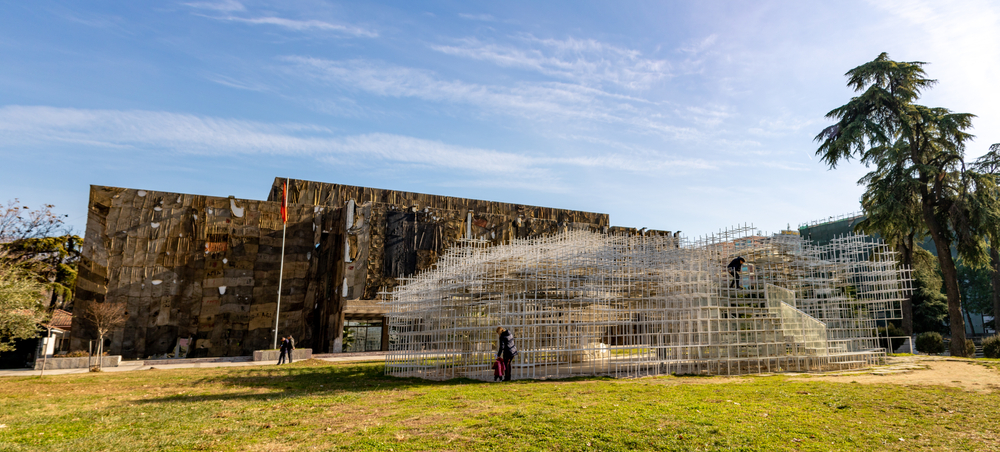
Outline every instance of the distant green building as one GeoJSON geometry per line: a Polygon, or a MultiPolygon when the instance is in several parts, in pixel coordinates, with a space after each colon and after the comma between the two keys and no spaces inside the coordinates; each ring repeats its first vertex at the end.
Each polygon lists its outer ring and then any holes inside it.
{"type": "MultiPolygon", "coordinates": [[[[853,213],[851,214],[843,215],[801,224],[798,229],[801,236],[805,238],[810,239],[819,245],[824,245],[829,243],[833,239],[854,232],[854,227],[866,217],[861,213],[853,213]]],[[[936,248],[931,238],[927,237],[919,246],[937,256],[936,248]]],[[[953,257],[957,257],[957,249],[952,246],[952,253],[953,257]]],[[[881,238],[878,234],[871,235],[876,238],[881,238]]]]}
{"type": "Polygon", "coordinates": [[[825,245],[835,238],[853,233],[855,225],[866,217],[860,213],[853,213],[851,214],[843,215],[801,224],[798,229],[801,237],[811,240],[818,245],[825,245]]]}
{"type": "MultiPolygon", "coordinates": [[[[809,222],[801,224],[798,229],[801,237],[811,240],[818,245],[824,245],[836,238],[854,232],[854,227],[866,217],[860,212],[809,222]]],[[[976,314],[966,318],[966,334],[972,334],[972,328],[978,335],[984,331],[984,322],[988,321],[989,315],[985,320],[983,315],[976,314]],[[967,320],[971,318],[971,323],[967,320]]],[[[933,242],[929,237],[919,246],[937,256],[937,251],[933,242]]],[[[957,249],[952,247],[952,256],[957,258],[957,249]]],[[[876,233],[873,237],[879,237],[876,233]]]]}

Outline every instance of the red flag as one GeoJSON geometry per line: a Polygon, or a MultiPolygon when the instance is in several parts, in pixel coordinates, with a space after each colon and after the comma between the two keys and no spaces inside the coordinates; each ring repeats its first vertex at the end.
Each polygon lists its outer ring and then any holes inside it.
{"type": "Polygon", "coordinates": [[[280,209],[280,212],[283,223],[287,223],[287,216],[288,218],[287,209],[287,180],[283,185],[282,197],[282,201],[280,209]]]}

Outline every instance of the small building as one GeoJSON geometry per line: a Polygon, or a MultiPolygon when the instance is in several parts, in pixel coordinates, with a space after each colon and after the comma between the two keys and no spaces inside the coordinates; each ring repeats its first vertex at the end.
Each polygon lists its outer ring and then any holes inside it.
{"type": "Polygon", "coordinates": [[[46,329],[51,328],[51,337],[48,354],[53,355],[67,354],[70,350],[70,334],[72,330],[73,314],[67,311],[60,309],[55,309],[52,314],[51,319],[46,329]]]}
{"type": "Polygon", "coordinates": [[[73,316],[70,312],[60,309],[55,309],[48,324],[39,324],[37,330],[37,336],[32,338],[14,341],[14,350],[0,353],[0,369],[7,368],[18,368],[33,367],[35,360],[43,357],[43,348],[49,356],[69,353],[70,347],[69,334],[71,330],[73,316]]]}

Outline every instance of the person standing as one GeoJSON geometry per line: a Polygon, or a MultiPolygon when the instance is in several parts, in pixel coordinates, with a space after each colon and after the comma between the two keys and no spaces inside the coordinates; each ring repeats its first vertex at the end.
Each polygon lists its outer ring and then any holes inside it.
{"type": "Polygon", "coordinates": [[[285,340],[286,344],[286,352],[287,360],[289,364],[293,362],[293,352],[295,348],[293,338],[290,334],[285,340]]]}
{"type": "Polygon", "coordinates": [[[511,363],[514,356],[517,355],[518,351],[515,344],[513,335],[506,329],[501,326],[499,326],[495,329],[499,336],[499,346],[497,354],[497,359],[503,359],[503,369],[504,367],[503,381],[510,381],[512,372],[511,363]]]}
{"type": "Polygon", "coordinates": [[[727,269],[730,275],[734,278],[729,287],[731,288],[735,286],[738,289],[742,289],[741,282],[741,277],[740,273],[744,264],[746,263],[745,259],[741,257],[737,257],[728,264],[727,269]]]}
{"type": "MultiPolygon", "coordinates": [[[[282,337],[279,347],[279,359],[277,365],[281,365],[285,360],[288,346],[288,342],[286,337],[282,337]]],[[[289,356],[289,363],[291,362],[289,356]]]]}

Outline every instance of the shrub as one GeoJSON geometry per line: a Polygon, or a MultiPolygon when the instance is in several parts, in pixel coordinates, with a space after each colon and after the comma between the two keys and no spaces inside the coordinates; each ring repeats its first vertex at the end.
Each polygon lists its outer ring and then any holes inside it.
{"type": "Polygon", "coordinates": [[[901,346],[905,341],[905,337],[899,337],[902,336],[906,336],[905,332],[894,324],[890,322],[888,325],[888,331],[886,327],[878,327],[876,333],[879,338],[880,347],[885,348],[892,348],[887,352],[892,353],[901,346]],[[886,336],[892,336],[891,347],[887,342],[886,336]]]}
{"type": "Polygon", "coordinates": [[[1000,334],[985,338],[982,343],[984,356],[987,358],[1000,359],[1000,334]]]}
{"type": "Polygon", "coordinates": [[[942,336],[936,332],[925,332],[917,336],[916,342],[917,350],[926,353],[942,353],[945,349],[942,336]]]}
{"type": "Polygon", "coordinates": [[[86,357],[90,356],[88,352],[80,350],[72,352],[63,355],[63,357],[73,358],[71,357],[86,357]]]}
{"type": "Polygon", "coordinates": [[[969,339],[966,339],[964,352],[965,352],[964,356],[967,357],[974,357],[975,355],[975,342],[969,339]]]}

